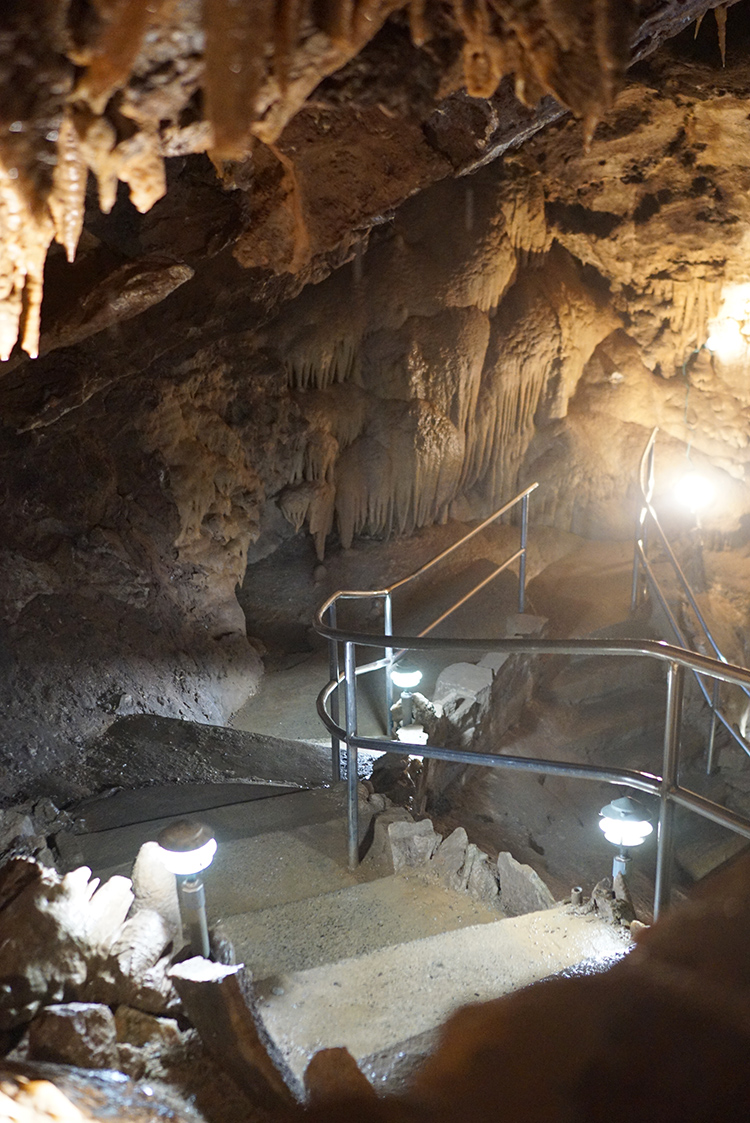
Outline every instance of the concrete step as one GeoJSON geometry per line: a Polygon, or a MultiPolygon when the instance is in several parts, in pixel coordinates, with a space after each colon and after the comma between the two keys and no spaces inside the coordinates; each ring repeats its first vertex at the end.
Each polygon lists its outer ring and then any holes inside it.
{"type": "Polygon", "coordinates": [[[602,969],[628,950],[629,936],[589,915],[581,915],[567,905],[550,910],[442,933],[307,970],[279,974],[260,996],[258,1009],[270,1038],[281,1053],[301,1093],[304,1072],[312,1056],[321,1048],[346,1046],[376,1088],[396,1091],[434,1044],[437,1029],[454,1010],[467,1003],[495,998],[556,973],[588,964],[591,971],[602,969]]]}
{"type": "Polygon", "coordinates": [[[414,870],[388,876],[333,892],[231,917],[224,921],[223,928],[233,944],[237,961],[245,963],[261,989],[268,990],[279,974],[308,969],[345,958],[366,954],[379,948],[408,942],[463,927],[494,922],[502,915],[499,905],[492,906],[477,901],[468,894],[452,890],[437,880],[414,870]]]}
{"type": "MultiPolygon", "coordinates": [[[[333,789],[317,789],[274,795],[272,789],[259,787],[255,794],[265,797],[223,806],[207,807],[207,792],[196,793],[197,806],[193,806],[179,786],[162,790],[162,816],[148,820],[147,813],[153,814],[153,800],[149,789],[143,789],[141,803],[136,792],[128,793],[127,807],[136,820],[127,825],[85,833],[63,832],[55,838],[67,869],[86,864],[102,879],[117,873],[128,876],[141,844],[154,838],[170,822],[194,811],[213,830],[218,843],[216,858],[204,876],[210,921],[338,890],[392,872],[368,862],[352,873],[347,867],[344,786],[333,789]]],[[[364,808],[359,821],[363,836],[370,822],[364,808]]],[[[102,819],[100,808],[95,821],[102,819]]]]}

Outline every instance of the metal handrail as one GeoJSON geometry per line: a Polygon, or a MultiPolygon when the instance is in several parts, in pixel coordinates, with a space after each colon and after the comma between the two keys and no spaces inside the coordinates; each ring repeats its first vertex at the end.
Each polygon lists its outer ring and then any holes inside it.
{"type": "MultiPolygon", "coordinates": [[[[558,655],[636,656],[654,658],[668,664],[662,776],[638,770],[600,768],[590,765],[488,753],[476,753],[429,745],[418,745],[418,755],[433,759],[592,780],[631,787],[658,796],[660,802],[654,912],[655,918],[670,899],[675,807],[680,806],[750,839],[750,820],[679,784],[680,731],[685,670],[750,688],[750,671],[660,641],[644,640],[553,640],[520,638],[487,640],[392,636],[389,641],[405,650],[439,650],[467,648],[476,651],[558,655]]],[[[357,788],[359,748],[403,754],[406,745],[384,738],[360,736],[357,732],[356,673],[355,652],[355,646],[382,647],[383,636],[340,630],[324,621],[322,614],[330,609],[330,600],[315,614],[315,630],[334,644],[344,643],[344,674],[335,676],[319,694],[317,702],[318,713],[330,734],[347,747],[348,852],[350,867],[355,868],[359,860],[357,788]],[[337,696],[342,681],[345,687],[345,729],[327,710],[327,702],[337,696]]]]}
{"type": "MultiPolygon", "coordinates": [[[[393,631],[393,593],[420,577],[518,504],[521,503],[520,548],[462,597],[418,633],[418,637],[426,636],[515,561],[519,561],[519,583],[518,604],[520,614],[525,611],[526,559],[528,532],[528,498],[540,486],[534,482],[500,507],[470,531],[413,572],[382,588],[369,590],[339,590],[326,600],[319,609],[315,619],[328,616],[328,622],[335,630],[337,621],[337,605],[340,600],[383,598],[383,638],[388,640],[393,631]]],[[[385,699],[386,719],[390,726],[393,692],[390,671],[405,653],[406,649],[397,650],[392,644],[384,648],[384,658],[355,669],[355,675],[387,668],[385,679],[385,699]]],[[[329,669],[332,682],[340,682],[341,677],[337,643],[329,639],[329,669]]],[[[340,781],[340,739],[332,732],[331,743],[333,781],[340,781]]],[[[335,693],[332,702],[332,717],[338,722],[338,697],[335,693]]]]}
{"type": "MultiPolygon", "coordinates": [[[[694,650],[677,621],[669,605],[665,594],[648,559],[648,537],[649,525],[655,530],[667,558],[708,644],[720,662],[728,662],[714,638],[681,566],[662,527],[652,502],[655,483],[655,444],[659,428],[654,427],[640,461],[639,481],[643,503],[636,520],[631,605],[631,612],[637,609],[641,594],[640,573],[644,573],[647,583],[656,597],[677,640],[683,647],[694,650]]],[[[750,745],[733,726],[718,705],[718,683],[714,678],[714,687],[710,695],[699,674],[694,672],[699,689],[711,711],[711,721],[706,766],[707,775],[713,774],[716,762],[715,735],[717,721],[721,723],[744,752],[750,756],[750,745]]],[[[750,698],[750,689],[740,684],[745,694],[750,698]]]]}

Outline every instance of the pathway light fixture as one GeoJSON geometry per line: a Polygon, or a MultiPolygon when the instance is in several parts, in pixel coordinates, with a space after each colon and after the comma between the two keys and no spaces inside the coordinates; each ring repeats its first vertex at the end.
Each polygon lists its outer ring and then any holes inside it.
{"type": "Polygon", "coordinates": [[[393,665],[390,673],[393,684],[401,690],[400,698],[402,717],[401,723],[402,727],[411,726],[413,722],[413,712],[412,703],[413,695],[412,690],[418,686],[422,678],[422,672],[412,664],[402,659],[399,663],[393,665]]]}
{"type": "Polygon", "coordinates": [[[612,874],[613,878],[619,873],[627,877],[632,859],[628,850],[643,843],[653,830],[653,826],[643,806],[628,796],[614,800],[600,811],[599,826],[608,841],[619,848],[619,853],[614,857],[612,874]]]}
{"type": "Polygon", "coordinates": [[[207,923],[204,886],[200,874],[210,865],[217,850],[217,842],[209,828],[196,820],[182,819],[174,822],[162,830],[157,837],[160,856],[166,868],[176,876],[178,884],[180,904],[183,915],[183,922],[189,933],[193,952],[207,958],[211,957],[207,923]]]}

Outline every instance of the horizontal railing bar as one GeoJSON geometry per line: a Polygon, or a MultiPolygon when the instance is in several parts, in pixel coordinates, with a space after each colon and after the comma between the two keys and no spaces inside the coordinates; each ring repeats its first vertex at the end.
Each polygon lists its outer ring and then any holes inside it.
{"type": "Polygon", "coordinates": [[[536,489],[539,485],[535,482],[519,493],[490,516],[460,539],[410,575],[401,579],[390,586],[388,591],[392,592],[397,589],[420,576],[453,552],[500,517],[536,489]]]}
{"type": "Polygon", "coordinates": [[[456,542],[412,573],[388,586],[379,589],[361,590],[340,590],[331,595],[318,610],[317,616],[321,617],[333,603],[339,599],[349,599],[383,597],[393,593],[397,589],[417,578],[426,572],[505,513],[524,498],[536,489],[539,485],[535,482],[501,507],[476,527],[456,542]]]}
{"type": "Polygon", "coordinates": [[[480,582],[470,591],[437,618],[429,625],[417,634],[421,637],[426,636],[454,612],[461,607],[478,592],[493,580],[510,565],[521,557],[524,551],[519,549],[515,554],[500,565],[488,576],[480,582]]]}
{"type": "MultiPolygon", "coordinates": [[[[396,741],[390,739],[355,735],[348,738],[348,742],[356,747],[375,752],[391,752],[402,756],[407,754],[410,748],[416,751],[412,755],[455,763],[471,764],[566,777],[575,777],[628,786],[653,794],[658,794],[662,780],[659,776],[635,770],[613,770],[590,765],[488,753],[483,753],[396,741]]],[[[334,722],[320,705],[318,712],[329,731],[343,741],[347,741],[346,731],[334,722]]]]}
{"type": "Polygon", "coordinates": [[[680,786],[668,793],[668,798],[679,805],[700,815],[718,825],[723,826],[750,839],[750,820],[700,795],[680,786]]]}
{"type": "MultiPolygon", "coordinates": [[[[453,648],[486,652],[562,655],[649,656],[664,662],[674,662],[722,681],[750,686],[750,670],[714,659],[664,642],[646,639],[617,641],[584,639],[561,640],[518,637],[487,639],[395,636],[387,636],[389,647],[410,650],[439,651],[453,648]]],[[[355,643],[360,646],[383,647],[385,636],[368,633],[357,633],[331,628],[323,622],[318,611],[315,618],[316,632],[335,641],[355,643]]]]}
{"type": "MultiPolygon", "coordinates": [[[[570,778],[578,778],[629,787],[658,796],[662,779],[657,775],[635,770],[616,770],[569,762],[449,749],[435,746],[414,744],[419,756],[454,763],[461,763],[570,778]]],[[[750,820],[700,795],[680,786],[668,792],[667,797],[679,805],[750,839],[750,820]]],[[[410,746],[408,742],[396,742],[383,738],[356,736],[348,739],[359,748],[375,752],[387,752],[404,755],[410,746]]],[[[346,731],[332,720],[325,709],[324,701],[337,685],[331,681],[318,698],[318,713],[328,730],[342,741],[346,741],[346,731]]]]}

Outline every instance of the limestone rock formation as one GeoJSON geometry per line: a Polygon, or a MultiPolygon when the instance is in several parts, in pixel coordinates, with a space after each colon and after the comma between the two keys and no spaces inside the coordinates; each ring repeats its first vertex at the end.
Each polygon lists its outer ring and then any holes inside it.
{"type": "Polygon", "coordinates": [[[19,0],[2,14],[7,127],[0,140],[6,257],[2,339],[8,352],[19,324],[29,350],[35,351],[42,265],[48,252],[38,360],[14,350],[0,373],[0,526],[2,669],[0,774],[7,800],[45,791],[59,802],[83,794],[80,761],[113,720],[140,712],[224,725],[260,681],[261,663],[235,594],[257,561],[294,533],[310,533],[319,556],[362,535],[404,534],[447,517],[475,518],[536,478],[535,519],[591,537],[629,533],[629,473],[654,422],[670,436],[670,472],[689,450],[723,488],[714,530],[728,542],[747,516],[747,394],[744,376],[746,179],[746,3],[638,3],[432,5],[262,6],[267,30],[251,38],[239,12],[223,4],[46,4],[36,26],[19,0]],[[713,18],[704,21],[695,47],[687,24],[713,7],[724,30],[725,70],[713,18]],[[710,353],[702,346],[710,329],[730,343],[710,353]],[[237,34],[235,56],[216,47],[229,30],[237,34]]]}

